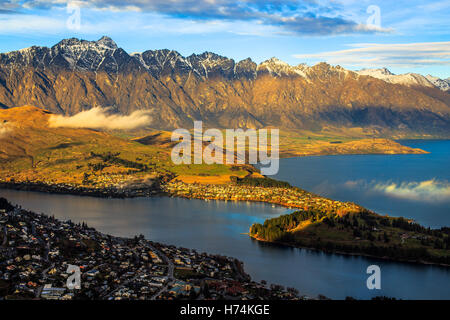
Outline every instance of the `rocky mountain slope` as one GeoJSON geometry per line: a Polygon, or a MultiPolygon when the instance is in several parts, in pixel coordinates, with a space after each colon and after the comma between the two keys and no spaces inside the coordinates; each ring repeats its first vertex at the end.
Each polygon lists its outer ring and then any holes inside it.
{"type": "Polygon", "coordinates": [[[311,67],[303,64],[291,66],[275,58],[263,62],[259,65],[248,59],[237,62],[233,60],[210,52],[184,57],[174,50],[151,50],[140,53],[129,54],[119,47],[108,36],[96,41],[66,39],[52,47],[33,47],[0,55],[0,107],[8,108],[29,104],[43,106],[52,112],[71,115],[93,107],[112,107],[116,112],[127,114],[140,109],[152,109],[152,122],[148,125],[156,129],[191,128],[193,120],[204,120],[205,126],[225,128],[243,127],[254,128],[273,126],[295,130],[299,129],[319,131],[335,128],[362,128],[373,135],[386,136],[408,134],[450,136],[450,94],[441,90],[427,78],[409,86],[402,83],[380,79],[374,74],[353,72],[337,66],[320,63],[311,67]]]}
{"type": "Polygon", "coordinates": [[[437,77],[435,77],[431,75],[427,75],[426,78],[437,87],[441,90],[444,91],[450,91],[450,78],[445,79],[441,79],[437,77]]]}

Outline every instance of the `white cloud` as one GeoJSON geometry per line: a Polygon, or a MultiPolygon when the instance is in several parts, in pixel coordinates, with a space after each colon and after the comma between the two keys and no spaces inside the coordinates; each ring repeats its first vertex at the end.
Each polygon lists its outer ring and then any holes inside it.
{"type": "Polygon", "coordinates": [[[111,129],[109,130],[120,129],[126,130],[135,129],[141,127],[148,126],[152,120],[149,111],[139,110],[127,115],[109,114],[107,109],[96,107],[89,110],[81,112],[72,116],[52,115],[49,120],[49,126],[52,127],[86,128],[95,129],[111,129]]]}
{"type": "MultiPolygon", "coordinates": [[[[103,11],[99,9],[93,10],[86,9],[81,12],[81,23],[78,35],[85,36],[103,34],[116,34],[126,32],[133,32],[133,34],[143,37],[148,36],[149,32],[156,34],[178,35],[220,33],[222,32],[245,35],[267,36],[267,35],[280,33],[280,27],[261,24],[257,24],[251,21],[200,20],[183,18],[183,19],[169,17],[156,13],[144,13],[136,14],[128,12],[103,11]],[[126,29],[122,26],[127,25],[126,29]],[[121,23],[117,23],[120,19],[121,23]]],[[[15,14],[0,15],[0,34],[26,34],[31,33],[36,34],[47,34],[64,36],[73,31],[68,29],[66,23],[69,16],[64,9],[59,8],[55,8],[50,15],[46,16],[15,14]]]]}
{"type": "Polygon", "coordinates": [[[389,32],[392,30],[379,27],[373,27],[362,24],[360,19],[354,20],[347,16],[339,3],[335,2],[327,3],[319,1],[275,0],[266,1],[252,0],[239,1],[235,0],[174,0],[170,1],[164,0],[154,0],[150,1],[138,0],[130,0],[126,1],[110,0],[101,1],[97,0],[29,0],[18,2],[14,0],[5,0],[10,4],[14,3],[15,7],[24,9],[36,13],[35,9],[41,10],[40,13],[64,8],[69,4],[84,10],[105,11],[109,13],[118,12],[128,12],[153,13],[179,20],[205,21],[244,22],[258,23],[277,28],[292,35],[322,35],[389,32]]]}
{"type": "Polygon", "coordinates": [[[383,193],[389,196],[397,198],[428,202],[445,201],[450,201],[450,183],[447,181],[441,181],[434,179],[415,182],[404,182],[400,183],[390,182],[374,182],[368,183],[361,181],[346,181],[345,186],[349,188],[358,188],[367,189],[370,191],[383,193]]]}
{"type": "Polygon", "coordinates": [[[12,14],[8,15],[0,16],[0,33],[3,34],[22,33],[37,32],[53,33],[57,30],[65,30],[66,26],[65,23],[66,19],[59,19],[51,17],[39,16],[31,15],[12,14]]]}
{"type": "Polygon", "coordinates": [[[349,45],[354,48],[344,50],[323,52],[311,54],[297,54],[293,56],[298,59],[307,60],[326,61],[331,64],[337,64],[358,67],[413,67],[429,65],[450,65],[450,41],[445,42],[428,42],[401,44],[360,43],[349,45]]]}

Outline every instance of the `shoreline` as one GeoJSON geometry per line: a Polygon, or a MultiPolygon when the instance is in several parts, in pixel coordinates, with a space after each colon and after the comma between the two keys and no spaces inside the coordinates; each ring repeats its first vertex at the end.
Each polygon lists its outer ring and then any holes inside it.
{"type": "MultiPolygon", "coordinates": [[[[106,189],[97,189],[81,187],[76,187],[59,184],[60,185],[50,185],[42,183],[12,183],[0,182],[0,189],[7,189],[11,190],[39,192],[51,194],[71,195],[82,196],[88,196],[100,198],[110,198],[121,199],[143,197],[149,198],[159,196],[173,197],[187,199],[194,199],[208,201],[213,200],[238,202],[257,202],[292,210],[299,209],[294,205],[290,205],[282,203],[267,201],[262,201],[259,199],[232,199],[234,200],[219,199],[212,197],[193,197],[177,194],[172,194],[159,188],[138,188],[134,189],[118,190],[114,188],[106,189]]],[[[347,255],[348,256],[358,256],[370,258],[381,259],[386,261],[410,263],[422,265],[431,265],[443,267],[450,267],[450,265],[446,264],[432,262],[419,260],[407,260],[384,256],[378,256],[355,252],[335,251],[329,251],[312,247],[307,247],[285,242],[269,241],[254,236],[249,233],[242,233],[257,241],[289,247],[308,249],[326,253],[347,255]]]]}
{"type": "MultiPolygon", "coordinates": [[[[359,156],[369,155],[386,156],[391,156],[406,155],[404,156],[412,155],[416,155],[431,154],[431,152],[421,149],[424,152],[392,152],[394,153],[386,152],[366,152],[344,153],[333,153],[335,152],[325,153],[300,154],[294,153],[283,153],[280,151],[279,159],[301,158],[308,157],[312,157],[335,156],[354,156],[352,155],[359,156]]],[[[442,140],[450,140],[450,139],[439,139],[442,140]]]]}
{"type": "Polygon", "coordinates": [[[83,187],[60,184],[51,185],[43,183],[25,182],[0,182],[0,189],[5,189],[21,191],[30,191],[54,194],[85,196],[89,196],[101,198],[120,198],[118,199],[141,197],[150,197],[160,195],[166,195],[160,188],[144,188],[122,189],[122,190],[115,188],[99,189],[95,188],[83,187]]]}
{"type": "Polygon", "coordinates": [[[253,199],[249,198],[241,199],[218,199],[215,197],[208,197],[210,196],[201,197],[189,196],[177,194],[172,194],[160,188],[140,188],[119,190],[115,188],[101,189],[70,186],[62,184],[50,185],[43,183],[21,182],[0,182],[0,189],[23,191],[42,192],[42,193],[68,195],[84,196],[88,196],[100,198],[114,198],[121,199],[143,197],[150,197],[161,196],[174,197],[186,199],[194,199],[208,201],[213,200],[238,202],[254,202],[267,204],[293,210],[301,208],[301,206],[294,204],[289,204],[281,202],[269,201],[263,201],[259,199],[253,199]]]}
{"type": "Polygon", "coordinates": [[[300,296],[298,291],[293,293],[279,284],[274,284],[274,288],[255,280],[246,272],[243,261],[228,255],[201,252],[197,250],[163,243],[145,238],[141,235],[132,237],[117,236],[106,233],[84,224],[52,218],[46,213],[38,213],[33,210],[23,209],[3,198],[0,214],[0,218],[9,224],[2,235],[6,240],[18,232],[13,228],[17,225],[31,224],[41,229],[52,228],[56,225],[60,230],[58,235],[45,241],[39,238],[41,234],[33,232],[34,228],[24,229],[28,236],[13,243],[0,244],[0,253],[5,254],[9,257],[17,256],[18,250],[27,250],[27,238],[37,237],[37,244],[44,254],[36,253],[29,259],[25,258],[8,265],[16,265],[8,272],[17,273],[25,268],[36,270],[39,274],[46,275],[50,268],[54,268],[53,274],[61,275],[67,262],[67,250],[71,249],[70,244],[83,244],[78,246],[95,250],[97,254],[93,257],[90,250],[81,250],[76,258],[77,265],[90,266],[100,266],[82,271],[88,276],[82,280],[92,285],[99,281],[106,287],[98,290],[91,295],[85,295],[94,286],[83,286],[78,293],[66,290],[60,279],[45,275],[43,284],[30,281],[13,291],[23,279],[11,276],[2,298],[7,300],[19,297],[26,300],[45,299],[70,300],[75,299],[90,300],[111,300],[107,298],[124,297],[128,300],[138,300],[138,298],[121,293],[117,294],[118,290],[128,291],[143,282],[148,287],[154,287],[155,282],[161,283],[156,289],[139,291],[140,300],[169,300],[191,296],[192,290],[188,292],[184,289],[172,291],[170,290],[185,284],[199,289],[195,293],[196,297],[202,297],[202,287],[204,283],[220,284],[221,288],[211,287],[214,300],[230,297],[227,288],[242,288],[233,297],[256,299],[270,298],[291,300],[301,300],[310,297],[305,295],[300,296]],[[176,270],[193,269],[198,263],[203,265],[195,270],[200,277],[178,275],[176,270]],[[125,262],[125,267],[107,263],[111,255],[121,254],[125,257],[120,260],[125,262]],[[104,277],[99,279],[87,274],[93,270],[104,277]],[[57,245],[62,239],[68,243],[63,249],[57,245]],[[109,271],[113,269],[116,274],[115,278],[108,278],[109,271]],[[265,291],[257,294],[249,293],[251,289],[265,291]],[[141,259],[134,259],[136,252],[139,252],[141,259]],[[58,293],[49,293],[50,288],[55,288],[58,293]],[[208,272],[213,267],[217,270],[212,273],[208,272]],[[85,239],[92,242],[86,244],[85,239]]]}
{"type": "MultiPolygon", "coordinates": [[[[284,158],[307,157],[311,156],[315,157],[324,156],[360,155],[412,155],[429,154],[430,152],[420,148],[407,146],[401,143],[401,139],[385,138],[373,138],[364,137],[360,138],[354,138],[354,140],[343,142],[335,143],[331,145],[319,144],[314,145],[319,149],[313,149],[314,144],[309,145],[309,147],[302,151],[296,150],[295,149],[280,150],[280,158],[284,158]],[[368,150],[371,148],[375,150],[368,150]],[[306,153],[305,150],[309,150],[306,153]]],[[[408,140],[418,140],[416,139],[405,139],[408,140]]]]}
{"type": "Polygon", "coordinates": [[[329,251],[320,249],[313,247],[307,247],[289,243],[273,241],[269,241],[252,235],[249,233],[243,233],[248,236],[252,239],[260,242],[288,247],[294,248],[311,250],[331,254],[335,254],[349,256],[357,256],[376,259],[380,259],[386,261],[406,263],[422,265],[435,266],[446,268],[450,267],[450,264],[437,263],[433,262],[418,260],[412,260],[402,259],[385,256],[378,256],[361,253],[354,252],[336,251],[329,251]]]}

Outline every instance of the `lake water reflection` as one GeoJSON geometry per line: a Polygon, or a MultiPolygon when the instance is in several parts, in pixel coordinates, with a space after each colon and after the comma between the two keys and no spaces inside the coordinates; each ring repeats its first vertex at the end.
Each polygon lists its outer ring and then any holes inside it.
{"type": "Polygon", "coordinates": [[[393,296],[406,299],[450,299],[450,270],[442,267],[399,263],[349,256],[329,254],[303,249],[289,248],[256,242],[244,234],[252,223],[288,212],[287,209],[256,203],[191,200],[165,197],[128,199],[107,199],[66,195],[52,195],[43,193],[6,190],[0,190],[0,195],[26,208],[53,215],[60,219],[70,219],[76,222],[85,222],[103,232],[120,236],[132,236],[143,233],[147,239],[208,252],[232,256],[244,261],[246,271],[256,280],[264,280],[298,288],[302,294],[313,296],[323,294],[331,298],[342,299],[348,296],[360,298],[368,298],[379,295],[393,296]],[[366,267],[372,264],[379,264],[382,272],[382,290],[369,291],[366,287],[366,267]]]}

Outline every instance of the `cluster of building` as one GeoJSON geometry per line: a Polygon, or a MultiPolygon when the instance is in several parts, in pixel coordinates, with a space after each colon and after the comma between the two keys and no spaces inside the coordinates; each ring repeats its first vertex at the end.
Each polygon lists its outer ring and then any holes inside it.
{"type": "Polygon", "coordinates": [[[354,203],[337,201],[322,197],[294,187],[268,187],[252,186],[229,184],[216,185],[204,184],[189,184],[178,181],[173,181],[162,186],[167,193],[173,196],[192,198],[215,200],[236,201],[252,201],[265,202],[292,208],[299,208],[304,210],[308,210],[312,209],[324,212],[345,213],[355,211],[362,209],[354,203]]]}
{"type": "Polygon", "coordinates": [[[130,183],[122,183],[115,185],[97,184],[89,186],[84,186],[74,183],[57,183],[46,181],[41,182],[25,181],[5,181],[0,178],[0,187],[21,190],[34,191],[65,194],[88,195],[99,197],[118,197],[122,198],[129,197],[134,197],[153,196],[161,192],[159,189],[152,181],[148,182],[147,181],[137,180],[134,184],[130,183]]]}
{"type": "Polygon", "coordinates": [[[131,238],[121,238],[103,234],[83,223],[77,224],[70,221],[61,221],[43,214],[38,214],[8,205],[0,209],[0,299],[55,299],[59,300],[80,299],[104,299],[109,300],[132,299],[226,299],[299,299],[298,294],[294,289],[287,290],[283,287],[254,282],[243,270],[242,263],[233,258],[202,253],[193,250],[155,243],[147,240],[142,236],[131,238]]]}

